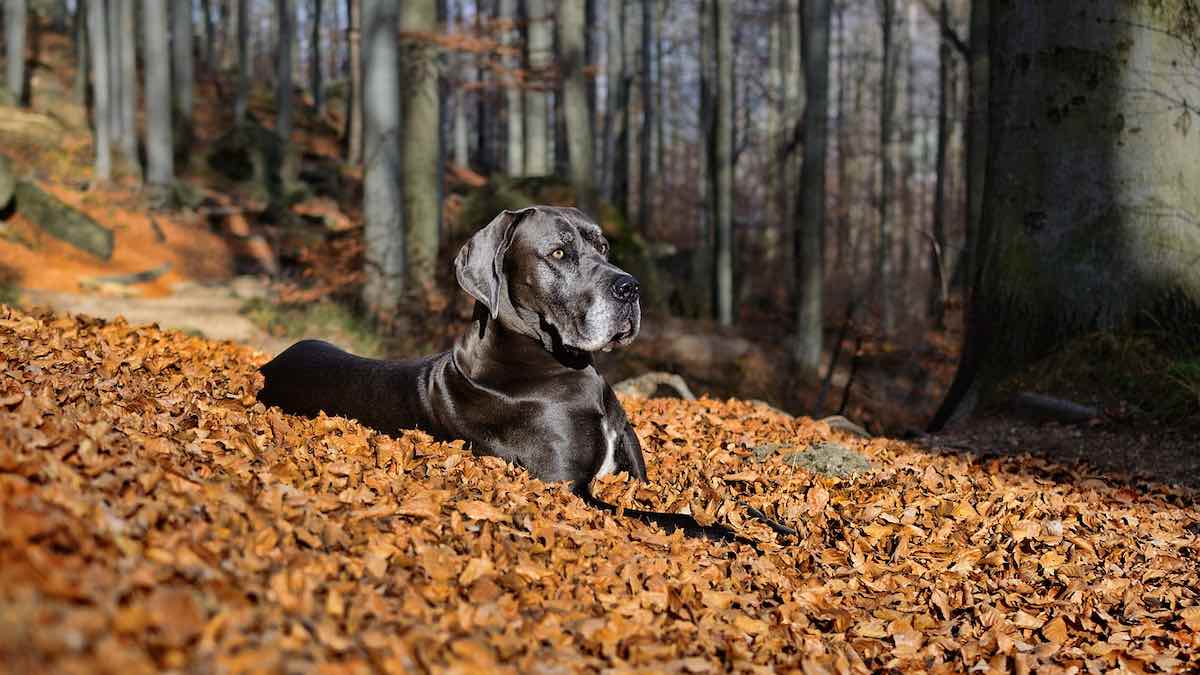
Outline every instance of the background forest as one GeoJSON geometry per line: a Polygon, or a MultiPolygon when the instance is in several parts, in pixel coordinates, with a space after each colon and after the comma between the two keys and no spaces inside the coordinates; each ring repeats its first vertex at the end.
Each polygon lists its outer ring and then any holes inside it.
{"type": "MultiPolygon", "coordinates": [[[[457,291],[448,263],[463,240],[500,210],[536,203],[576,204],[602,222],[619,264],[641,278],[648,322],[631,350],[599,361],[612,380],[654,369],[678,373],[699,391],[759,399],[795,413],[846,413],[872,429],[915,430],[1027,392],[1054,395],[1034,405],[1053,418],[1141,415],[1174,423],[1193,417],[1200,403],[1196,310],[1200,289],[1200,147],[1191,125],[1200,96],[1200,13],[1193,2],[1008,4],[954,0],[571,0],[298,0],[69,1],[5,0],[0,185],[17,194],[4,214],[1,268],[10,296],[81,310],[65,294],[84,290],[118,312],[172,322],[138,300],[240,283],[235,313],[257,326],[268,351],[300,335],[325,335],[365,353],[404,355],[446,346],[470,315],[470,299],[457,291]]],[[[182,324],[211,334],[224,320],[190,305],[182,324]]]]}

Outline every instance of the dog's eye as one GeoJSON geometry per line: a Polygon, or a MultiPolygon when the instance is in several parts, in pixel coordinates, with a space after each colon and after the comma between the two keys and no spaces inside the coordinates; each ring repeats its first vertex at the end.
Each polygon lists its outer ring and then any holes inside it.
{"type": "Polygon", "coordinates": [[[599,246],[599,253],[606,256],[609,251],[609,245],[606,243],[600,243],[599,246]]]}
{"type": "Polygon", "coordinates": [[[556,259],[561,259],[565,257],[565,252],[563,248],[559,248],[552,251],[551,256],[556,259]]]}

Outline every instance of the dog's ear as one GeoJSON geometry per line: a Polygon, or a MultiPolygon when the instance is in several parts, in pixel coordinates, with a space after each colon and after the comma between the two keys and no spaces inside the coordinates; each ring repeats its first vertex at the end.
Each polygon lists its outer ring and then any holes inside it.
{"type": "Polygon", "coordinates": [[[503,271],[504,259],[516,228],[522,219],[535,210],[531,207],[515,211],[506,209],[462,246],[455,260],[456,277],[461,288],[488,308],[492,319],[498,318],[502,298],[507,295],[507,282],[503,271]]]}

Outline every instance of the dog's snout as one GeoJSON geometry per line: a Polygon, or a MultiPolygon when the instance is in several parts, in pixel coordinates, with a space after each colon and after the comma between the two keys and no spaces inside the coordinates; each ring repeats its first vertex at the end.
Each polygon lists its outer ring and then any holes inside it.
{"type": "Polygon", "coordinates": [[[640,287],[638,281],[632,276],[627,274],[618,277],[613,283],[611,289],[612,295],[618,300],[624,302],[632,302],[638,299],[640,287]]]}

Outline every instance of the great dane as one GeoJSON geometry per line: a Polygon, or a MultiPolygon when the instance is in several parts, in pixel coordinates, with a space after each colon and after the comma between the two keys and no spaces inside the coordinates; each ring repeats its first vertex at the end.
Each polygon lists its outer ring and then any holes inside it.
{"type": "MultiPolygon", "coordinates": [[[[291,414],[314,416],[319,412],[351,418],[386,434],[416,428],[442,440],[465,439],[476,454],[491,454],[526,468],[536,479],[571,482],[573,492],[594,507],[616,512],[616,508],[592,496],[590,485],[595,478],[623,470],[637,480],[646,480],[646,466],[638,439],[612,389],[593,367],[592,353],[630,344],[640,327],[639,282],[608,261],[609,246],[599,227],[576,208],[536,206],[502,213],[465,243],[455,259],[456,280],[476,301],[472,325],[451,350],[411,361],[384,361],[357,357],[323,341],[305,340],[289,348],[260,369],[266,382],[257,399],[291,414]]],[[[692,516],[625,509],[627,515],[693,536],[729,541],[737,538],[728,528],[700,525],[692,516]]]]}

